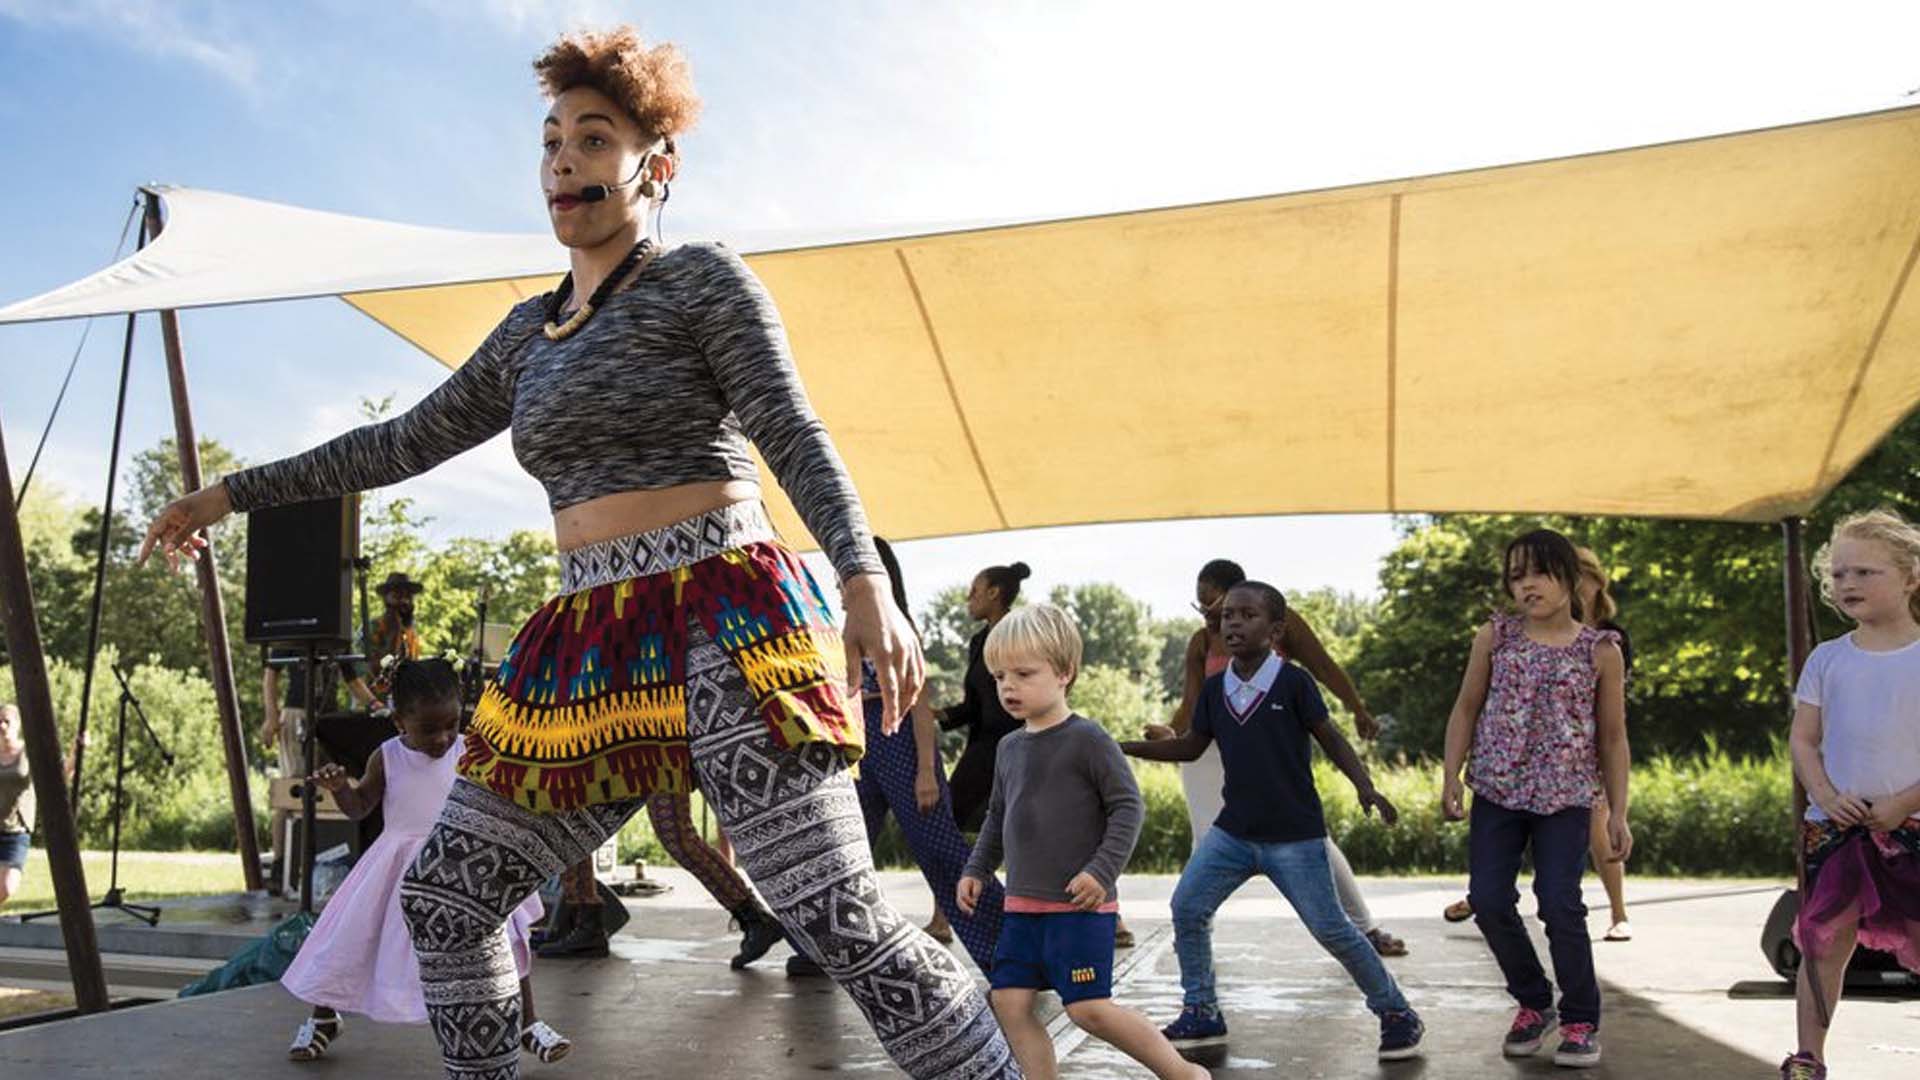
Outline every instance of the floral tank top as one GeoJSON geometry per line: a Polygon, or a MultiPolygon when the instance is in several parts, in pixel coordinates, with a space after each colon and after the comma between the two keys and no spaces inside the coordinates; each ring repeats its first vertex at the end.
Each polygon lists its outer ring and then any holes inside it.
{"type": "Polygon", "coordinates": [[[1504,613],[1493,618],[1494,636],[1488,694],[1476,726],[1466,783],[1480,796],[1509,809],[1545,815],[1575,807],[1591,807],[1600,789],[1596,731],[1598,670],[1592,653],[1601,641],[1619,642],[1615,633],[1584,626],[1571,644],[1556,647],[1535,642],[1524,633],[1525,617],[1504,613]]]}

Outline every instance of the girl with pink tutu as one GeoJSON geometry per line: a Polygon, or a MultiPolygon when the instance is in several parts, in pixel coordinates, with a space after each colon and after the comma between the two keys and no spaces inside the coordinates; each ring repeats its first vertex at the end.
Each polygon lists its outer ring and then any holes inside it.
{"type": "MultiPolygon", "coordinates": [[[[458,675],[450,662],[399,660],[391,670],[392,709],[399,736],[386,741],[370,759],[364,776],[355,783],[338,764],[324,765],[309,779],[330,791],[342,812],[357,821],[378,806],[383,811],[384,829],[334,893],[281,982],[290,993],[314,1006],[311,1016],[300,1026],[289,1052],[294,1061],[318,1060],[343,1031],[342,1010],[387,1023],[423,1023],[428,1019],[417,961],[401,907],[400,882],[439,816],[454,781],[462,743],[458,675]]],[[[570,1041],[535,1016],[530,976],[529,930],[543,915],[537,892],[520,905],[502,928],[521,980],[522,1048],[545,1062],[558,1061],[571,1049],[570,1041]]]]}
{"type": "Polygon", "coordinates": [[[1828,1074],[1823,1055],[1827,1031],[1856,943],[1891,954],[1907,969],[1920,974],[1920,530],[1890,511],[1881,510],[1848,516],[1836,524],[1831,542],[1816,554],[1816,569],[1826,601],[1857,626],[1850,633],[1817,646],[1800,675],[1790,743],[1795,770],[1810,799],[1802,829],[1805,876],[1794,938],[1802,953],[1797,992],[1799,1050],[1783,1062],[1780,1075],[1787,1080],[1820,1080],[1828,1074]]]}

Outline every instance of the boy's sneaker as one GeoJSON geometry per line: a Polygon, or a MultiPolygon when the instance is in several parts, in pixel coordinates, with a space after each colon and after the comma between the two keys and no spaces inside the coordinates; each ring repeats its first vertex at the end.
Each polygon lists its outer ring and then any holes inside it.
{"type": "Polygon", "coordinates": [[[1601,1058],[1601,1047],[1595,1025],[1587,1023],[1570,1023],[1561,1025],[1562,1040],[1554,1055],[1554,1065],[1566,1067],[1586,1067],[1598,1064],[1601,1058]]]}
{"type": "Polygon", "coordinates": [[[1780,1067],[1781,1080],[1826,1080],[1827,1072],[1826,1066],[1811,1054],[1801,1051],[1789,1056],[1780,1067]]]}
{"type": "Polygon", "coordinates": [[[1517,1011],[1503,1043],[1503,1053],[1510,1057],[1528,1056],[1536,1053],[1543,1043],[1548,1032],[1554,1028],[1558,1016],[1553,1009],[1537,1010],[1522,1006],[1517,1011]]]}
{"type": "Polygon", "coordinates": [[[1216,1006],[1203,1006],[1187,1005],[1174,1022],[1162,1029],[1162,1034],[1174,1047],[1193,1047],[1225,1043],[1227,1036],[1227,1028],[1222,1014],[1216,1006]]]}
{"type": "Polygon", "coordinates": [[[1381,1034],[1378,1055],[1379,1060],[1390,1061],[1409,1059],[1418,1055],[1420,1043],[1424,1033],[1424,1024],[1412,1009],[1384,1013],[1380,1018],[1381,1034]]]}

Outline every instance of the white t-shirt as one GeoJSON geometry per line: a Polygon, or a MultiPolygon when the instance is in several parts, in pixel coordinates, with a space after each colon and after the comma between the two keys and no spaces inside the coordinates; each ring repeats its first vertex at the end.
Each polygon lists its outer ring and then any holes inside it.
{"type": "MultiPolygon", "coordinates": [[[[1892,651],[1871,652],[1857,646],[1851,633],[1816,646],[1803,669],[1796,695],[1800,701],[1820,707],[1823,732],[1821,754],[1825,770],[1836,789],[1873,801],[1920,784],[1920,641],[1892,651]]],[[[1810,802],[1806,816],[1811,820],[1825,820],[1826,814],[1810,802]]]]}

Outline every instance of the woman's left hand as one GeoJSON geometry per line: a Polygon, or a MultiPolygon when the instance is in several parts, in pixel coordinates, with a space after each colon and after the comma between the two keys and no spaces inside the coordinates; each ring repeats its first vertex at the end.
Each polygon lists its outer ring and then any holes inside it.
{"type": "Polygon", "coordinates": [[[935,773],[931,769],[923,768],[916,772],[914,791],[916,805],[921,814],[931,813],[938,805],[940,797],[939,786],[935,773]]]}
{"type": "Polygon", "coordinates": [[[889,579],[882,572],[854,575],[843,584],[842,602],[846,615],[843,638],[846,650],[849,701],[859,701],[862,658],[873,664],[881,692],[883,734],[895,734],[902,718],[917,700],[924,684],[924,659],[920,643],[905,615],[899,611],[891,596],[889,579]]]}

